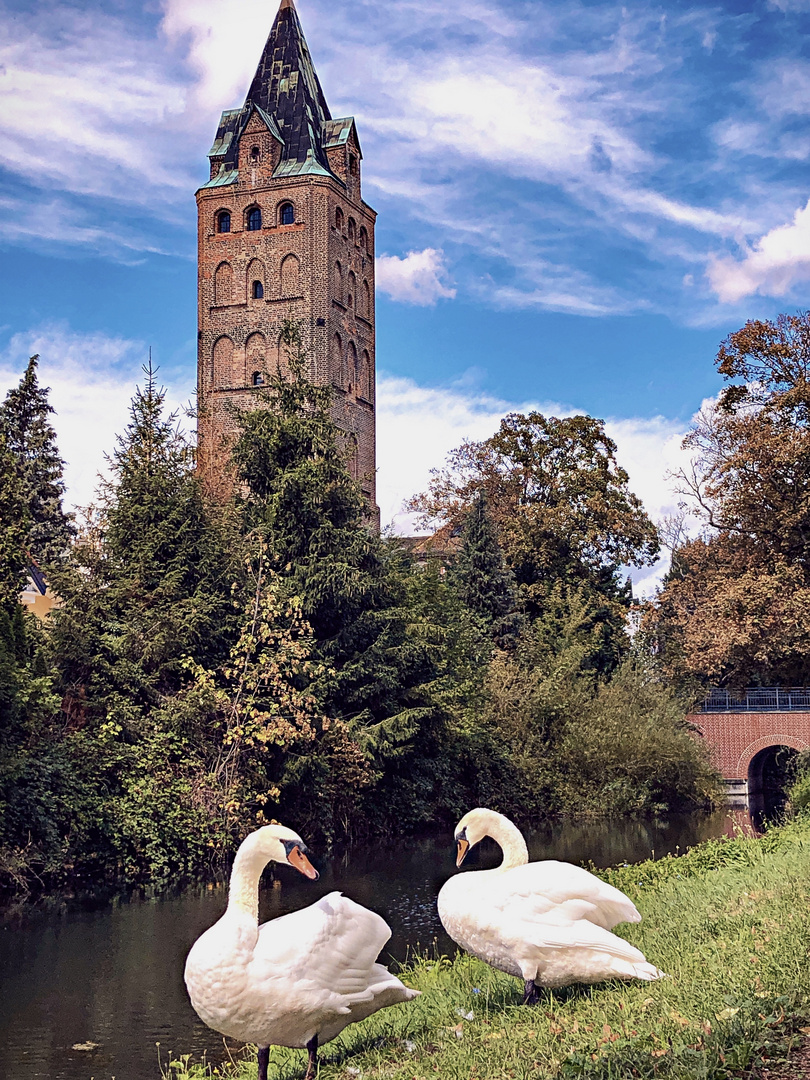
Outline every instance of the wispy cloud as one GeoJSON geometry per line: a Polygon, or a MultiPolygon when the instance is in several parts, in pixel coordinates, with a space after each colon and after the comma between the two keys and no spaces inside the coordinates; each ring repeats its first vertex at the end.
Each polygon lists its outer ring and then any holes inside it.
{"type": "MultiPolygon", "coordinates": [[[[495,304],[595,314],[604,310],[690,310],[715,304],[710,290],[699,283],[684,297],[680,282],[690,272],[697,283],[713,253],[727,262],[732,243],[752,244],[808,195],[795,175],[778,171],[810,156],[810,139],[795,128],[808,100],[810,68],[780,31],[802,7],[800,0],[776,0],[780,10],[761,14],[772,34],[749,49],[750,19],[708,5],[666,14],[642,0],[633,3],[484,0],[456,7],[441,0],[357,0],[348,10],[321,0],[299,0],[301,17],[334,112],[357,114],[365,150],[365,181],[370,198],[381,201],[397,244],[386,242],[388,256],[415,270],[412,252],[443,251],[444,268],[431,285],[434,298],[445,288],[495,304]]],[[[125,258],[132,252],[192,250],[193,223],[189,197],[203,171],[205,153],[220,110],[240,104],[274,13],[265,0],[172,0],[163,0],[159,9],[47,7],[16,11],[0,49],[0,125],[8,183],[0,207],[5,241],[29,245],[46,238],[125,258]],[[51,213],[39,213],[44,189],[51,213]]],[[[418,302],[415,289],[399,288],[404,302],[418,302]]]]}

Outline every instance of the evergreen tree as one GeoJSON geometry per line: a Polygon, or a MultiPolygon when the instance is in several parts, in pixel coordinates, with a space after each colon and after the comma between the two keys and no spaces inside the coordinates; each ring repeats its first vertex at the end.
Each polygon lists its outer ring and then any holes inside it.
{"type": "Polygon", "coordinates": [[[464,520],[461,551],[453,567],[452,574],[461,598],[467,608],[482,620],[494,642],[501,648],[515,646],[523,621],[518,613],[518,598],[513,574],[506,564],[498,539],[495,524],[488,510],[484,493],[480,491],[476,496],[464,520]]]}
{"type": "Polygon", "coordinates": [[[335,832],[341,818],[360,828],[360,791],[352,791],[336,777],[356,774],[359,750],[388,787],[387,805],[365,801],[367,827],[373,814],[413,821],[414,811],[429,818],[437,781],[437,760],[431,760],[430,739],[437,738],[443,718],[432,697],[431,684],[437,673],[437,647],[414,621],[408,607],[407,576],[399,555],[385,546],[369,522],[370,510],[346,466],[345,437],[330,415],[331,389],[311,383],[304,375],[307,356],[299,324],[287,320],[281,337],[288,354],[290,378],[270,378],[263,406],[238,415],[242,433],[233,450],[234,466],[246,493],[239,497],[246,529],[260,533],[291,596],[301,597],[302,613],[314,632],[316,657],[325,663],[327,673],[312,684],[322,709],[336,725],[308,758],[289,763],[288,789],[302,791],[308,786],[330,796],[330,824],[325,813],[327,799],[298,808],[299,821],[312,814],[311,828],[335,832]],[[393,777],[408,773],[411,797],[393,777]],[[421,801],[413,797],[414,785],[420,786],[421,801]],[[329,741],[342,731],[340,746],[329,741]]]}
{"type": "Polygon", "coordinates": [[[9,391],[0,409],[0,429],[5,435],[8,447],[15,459],[29,516],[29,528],[26,544],[30,556],[45,568],[57,566],[63,562],[74,533],[71,517],[64,512],[62,505],[65,488],[63,477],[63,461],[57,449],[55,432],[48,418],[54,411],[48,400],[49,389],[40,387],[37,376],[38,354],[30,359],[19,386],[9,391]]]}
{"type": "Polygon", "coordinates": [[[165,391],[157,386],[150,360],[143,389],[138,387],[131,404],[129,422],[109,460],[111,476],[100,485],[99,504],[76,544],[75,570],[58,583],[64,603],[54,616],[58,652],[67,691],[80,696],[83,710],[129,727],[186,679],[182,661],[190,654],[203,664],[220,658],[227,650],[234,619],[229,590],[233,569],[225,523],[212,520],[193,469],[193,454],[173,415],[165,416],[165,391]]]}
{"type": "Polygon", "coordinates": [[[5,433],[0,429],[0,606],[7,608],[17,604],[25,582],[25,569],[27,561],[26,548],[30,525],[30,521],[23,483],[20,477],[16,459],[9,446],[5,433]]]}

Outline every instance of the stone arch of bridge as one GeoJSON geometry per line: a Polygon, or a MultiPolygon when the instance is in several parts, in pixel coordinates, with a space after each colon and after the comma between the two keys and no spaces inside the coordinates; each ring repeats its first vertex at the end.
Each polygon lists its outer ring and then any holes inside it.
{"type": "Polygon", "coordinates": [[[755,758],[764,750],[784,746],[800,752],[810,750],[810,742],[802,737],[795,735],[774,734],[754,741],[744,750],[739,759],[737,775],[742,778],[749,778],[751,765],[755,758]]]}

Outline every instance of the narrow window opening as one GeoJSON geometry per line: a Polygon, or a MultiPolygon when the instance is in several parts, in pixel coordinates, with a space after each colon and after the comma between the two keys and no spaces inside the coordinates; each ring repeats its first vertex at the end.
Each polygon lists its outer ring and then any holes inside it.
{"type": "Polygon", "coordinates": [[[259,231],[262,227],[262,218],[260,208],[254,207],[248,211],[247,220],[247,227],[249,231],[259,231]]]}
{"type": "Polygon", "coordinates": [[[252,297],[255,299],[262,299],[264,294],[263,286],[262,282],[257,280],[253,282],[252,287],[252,297]]]}
{"type": "Polygon", "coordinates": [[[259,371],[255,371],[252,376],[252,385],[257,387],[265,385],[265,381],[263,373],[259,371]]]}
{"type": "Polygon", "coordinates": [[[356,224],[353,218],[349,218],[348,227],[348,236],[350,241],[354,242],[356,234],[356,224]]]}
{"type": "Polygon", "coordinates": [[[335,225],[338,230],[342,232],[344,225],[344,215],[342,209],[338,207],[335,214],[335,225]]]}
{"type": "Polygon", "coordinates": [[[231,230],[231,216],[229,212],[223,211],[217,216],[217,231],[220,233],[229,233],[231,230]]]}
{"type": "Polygon", "coordinates": [[[257,146],[252,146],[250,154],[252,162],[258,162],[260,158],[260,148],[257,146]]]}
{"type": "Polygon", "coordinates": [[[283,203],[280,209],[280,221],[282,225],[290,225],[295,223],[295,213],[293,205],[290,203],[283,203]]]}

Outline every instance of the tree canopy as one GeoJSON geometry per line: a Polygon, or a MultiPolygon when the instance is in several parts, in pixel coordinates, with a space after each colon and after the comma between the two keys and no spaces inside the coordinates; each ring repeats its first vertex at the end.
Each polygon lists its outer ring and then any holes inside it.
{"type": "Polygon", "coordinates": [[[806,615],[810,598],[810,395],[807,379],[810,339],[810,314],[782,315],[775,322],[752,321],[723,341],[715,363],[727,382],[717,407],[703,411],[684,443],[693,453],[691,467],[678,475],[680,490],[702,526],[701,535],[678,546],[672,570],[652,619],[668,672],[703,682],[807,684],[810,680],[810,637],[806,615]]]}

